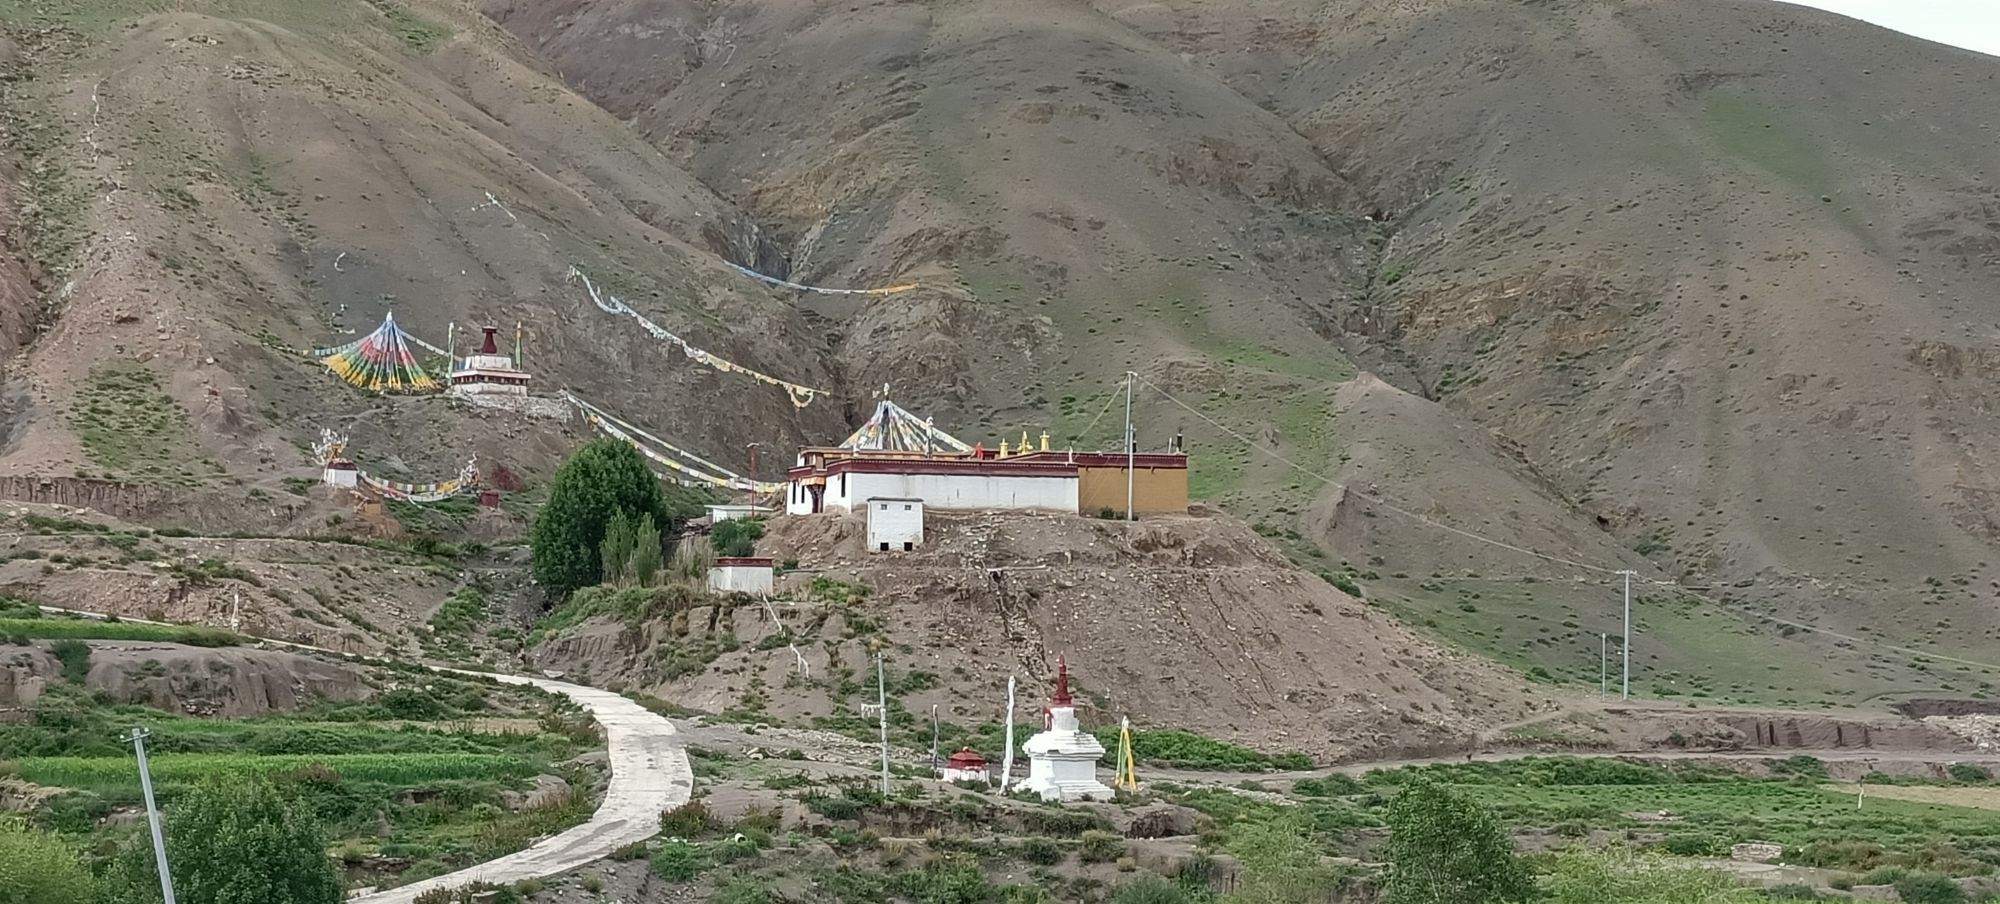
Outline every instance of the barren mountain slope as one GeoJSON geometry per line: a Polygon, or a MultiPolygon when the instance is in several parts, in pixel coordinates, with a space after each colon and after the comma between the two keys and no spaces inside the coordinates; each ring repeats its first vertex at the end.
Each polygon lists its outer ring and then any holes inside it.
{"type": "Polygon", "coordinates": [[[32,404],[1,467],[24,474],[89,473],[201,484],[301,473],[307,443],[323,425],[350,430],[362,465],[382,475],[441,480],[471,453],[525,472],[542,470],[571,442],[549,427],[458,410],[436,398],[380,399],[338,382],[300,350],[348,341],[392,312],[411,333],[442,346],[449,324],[525,326],[527,359],[544,394],[568,387],[667,436],[696,436],[701,448],[731,450],[752,439],[785,444],[838,431],[844,424],[838,396],[796,411],[780,389],[695,364],[627,318],[600,311],[569,272],[572,265],[697,344],[735,362],[820,387],[838,386],[812,333],[790,307],[721,264],[757,241],[739,214],[596,108],[520,62],[505,34],[475,15],[355,1],[257,10],[221,3],[107,23],[79,20],[35,33],[34,80],[12,98],[17,121],[62,135],[32,165],[68,168],[63,191],[41,199],[84,237],[79,252],[47,261],[58,273],[47,288],[59,309],[21,368],[32,404]],[[133,426],[129,411],[161,412],[165,423],[150,433],[133,426]]]}
{"type": "MultiPolygon", "coordinates": [[[[1392,560],[1419,577],[1489,548],[1438,528],[1401,530],[1393,548],[1338,522],[1338,489],[1306,507],[1320,481],[1252,452],[1236,433],[1318,471],[1371,479],[1378,496],[1430,518],[1603,568],[1621,567],[1635,550],[1693,583],[1724,581],[1723,597],[1841,629],[1975,655],[1995,635],[1990,418],[1996,310],[1980,301],[2000,285],[2000,158],[1991,145],[2000,63],[1805,9],[1752,0],[1515,3],[1496,0],[1166,0],[1150,3],[483,3],[484,8],[567,77],[757,219],[798,274],[841,282],[919,275],[938,293],[824,312],[846,322],[842,352],[852,362],[932,328],[944,359],[883,359],[865,378],[934,391],[940,372],[960,380],[950,398],[998,412],[997,433],[1042,414],[1071,429],[1097,412],[1092,393],[1129,366],[1230,427],[1230,434],[1144,390],[1138,407],[1149,444],[1177,427],[1195,438],[1198,493],[1277,524],[1297,519],[1343,558],[1392,560]],[[1406,466],[1357,474],[1351,461],[1411,436],[1371,415],[1345,417],[1328,384],[1350,378],[1348,356],[1403,389],[1497,432],[1493,441],[1448,446],[1452,472],[1406,466]],[[985,317],[1047,312],[1052,330],[1007,368],[983,369],[962,311],[965,298],[985,317]]],[[[1477,566],[1518,606],[1551,621],[1615,609],[1615,591],[1604,573],[1522,556],[1477,566]],[[1586,592],[1553,593],[1547,582],[1580,579],[1586,592]]],[[[1795,660],[1839,670],[1841,682],[1756,685],[1767,696],[1936,685],[1921,662],[1890,649],[1820,639],[1795,660]]],[[[1776,629],[1708,608],[1719,627],[1668,638],[1697,667],[1741,637],[1782,648],[1776,629]]],[[[1580,674],[1595,651],[1488,637],[1480,648],[1580,674]]],[[[1449,615],[1460,598],[1408,585],[1415,614],[1449,615]]],[[[1419,444],[1402,462],[1440,452],[1419,444]]]]}
{"type": "Polygon", "coordinates": [[[1117,15],[1162,42],[1197,55],[1234,86],[1280,112],[1389,213],[1393,236],[1374,287],[1344,306],[1345,342],[1366,366],[1514,437],[1561,491],[1662,563],[1694,574],[1758,581],[1829,624],[1870,625],[1972,651],[1993,635],[1989,559],[1994,538],[1990,351],[2000,312],[1986,301],[2000,285],[2000,159],[1990,135],[2000,104],[2000,60],[1941,47],[1815,11],[1766,2],[1498,3],[1255,3],[1253,7],[1186,0],[1118,8],[1117,15]],[[1878,615],[1938,594],[1927,582],[1958,581],[1937,619],[1898,622],[1878,615]]]}

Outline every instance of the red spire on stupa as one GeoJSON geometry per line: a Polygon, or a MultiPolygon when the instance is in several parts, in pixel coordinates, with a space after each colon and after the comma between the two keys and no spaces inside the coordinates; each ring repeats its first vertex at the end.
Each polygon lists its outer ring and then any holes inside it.
{"type": "Polygon", "coordinates": [[[487,326],[482,328],[484,336],[482,345],[477,353],[484,355],[495,355],[499,353],[496,340],[497,327],[487,326]]]}
{"type": "Polygon", "coordinates": [[[1069,692],[1066,662],[1066,656],[1059,656],[1059,672],[1057,685],[1055,693],[1051,700],[1051,707],[1067,707],[1073,705],[1073,700],[1069,692]]]}

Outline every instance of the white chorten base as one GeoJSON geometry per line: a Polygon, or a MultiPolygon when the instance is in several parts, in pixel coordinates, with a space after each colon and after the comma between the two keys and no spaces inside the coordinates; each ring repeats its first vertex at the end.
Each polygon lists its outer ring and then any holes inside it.
{"type": "Polygon", "coordinates": [[[1020,787],[1040,795],[1044,800],[1113,800],[1115,792],[1096,778],[1097,762],[1106,750],[1095,737],[1079,729],[1073,708],[1064,706],[1051,709],[1051,728],[1031,737],[1023,747],[1030,759],[1030,776],[1020,787]]]}
{"type": "Polygon", "coordinates": [[[1058,800],[1069,802],[1084,800],[1109,801],[1114,799],[1116,792],[1096,779],[1096,754],[1084,759],[1041,757],[1030,757],[1030,775],[1021,787],[1040,796],[1045,800],[1058,800]]]}

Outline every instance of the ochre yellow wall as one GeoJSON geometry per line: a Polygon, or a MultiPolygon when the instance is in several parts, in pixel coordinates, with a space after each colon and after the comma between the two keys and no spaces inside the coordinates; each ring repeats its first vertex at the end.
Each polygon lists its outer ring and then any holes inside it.
{"type": "MultiPolygon", "coordinates": [[[[1134,510],[1138,513],[1185,513],[1189,507],[1188,486],[1188,468],[1158,469],[1141,467],[1136,470],[1132,486],[1134,510]]],[[[1122,514],[1126,506],[1126,473],[1124,468],[1100,468],[1084,467],[1080,469],[1079,498],[1079,513],[1092,516],[1107,508],[1122,514]]]]}

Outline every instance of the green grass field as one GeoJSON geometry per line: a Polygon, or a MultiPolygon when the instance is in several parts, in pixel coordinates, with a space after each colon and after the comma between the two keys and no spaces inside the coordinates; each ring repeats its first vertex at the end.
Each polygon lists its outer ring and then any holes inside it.
{"type": "Polygon", "coordinates": [[[0,637],[6,638],[100,640],[129,640],[167,642],[209,647],[233,646],[244,642],[246,638],[225,630],[191,626],[168,626],[67,618],[42,618],[24,619],[0,619],[0,637]]]}
{"type": "MultiPolygon", "coordinates": [[[[462,779],[510,779],[533,775],[533,765],[521,757],[486,754],[401,754],[351,753],[265,756],[246,754],[162,754],[149,758],[154,781],[159,784],[187,784],[213,778],[254,775],[275,776],[312,769],[328,769],[341,780],[413,786],[462,779]]],[[[20,760],[15,766],[22,777],[39,785],[107,793],[137,790],[139,782],[135,761],[125,757],[37,757],[20,760]]]]}

